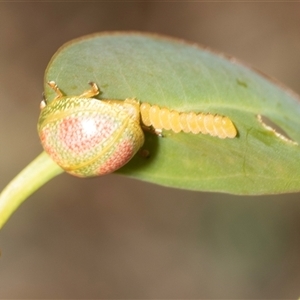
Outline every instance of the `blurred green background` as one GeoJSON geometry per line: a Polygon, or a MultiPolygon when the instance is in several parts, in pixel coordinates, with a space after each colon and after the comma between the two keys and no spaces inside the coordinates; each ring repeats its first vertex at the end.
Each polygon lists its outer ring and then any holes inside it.
{"type": "MultiPolygon", "coordinates": [[[[166,188],[113,175],[87,180],[78,179],[65,174],[49,182],[20,207],[0,233],[0,298],[245,298],[294,299],[300,296],[300,194],[251,197],[241,197],[222,194],[191,192],[166,188]]],[[[300,94],[300,3],[271,3],[139,2],[25,3],[1,2],[0,7],[0,139],[0,190],[4,187],[19,171],[41,152],[36,127],[43,84],[44,71],[51,57],[62,44],[76,37],[95,32],[111,30],[134,30],[156,32],[198,43],[232,55],[278,79],[300,94]]]]}

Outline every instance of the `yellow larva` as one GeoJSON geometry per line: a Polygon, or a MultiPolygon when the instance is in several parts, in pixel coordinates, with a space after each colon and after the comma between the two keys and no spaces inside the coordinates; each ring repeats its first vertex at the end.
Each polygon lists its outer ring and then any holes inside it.
{"type": "Polygon", "coordinates": [[[148,103],[142,103],[140,106],[141,120],[144,125],[148,127],[152,126],[155,129],[162,130],[160,129],[171,130],[176,133],[182,132],[189,133],[198,134],[200,133],[218,137],[222,139],[227,138],[234,138],[237,134],[236,128],[232,122],[227,116],[215,115],[208,113],[202,113],[188,112],[190,113],[176,111],[165,108],[161,108],[156,105],[151,105],[148,103]]]}

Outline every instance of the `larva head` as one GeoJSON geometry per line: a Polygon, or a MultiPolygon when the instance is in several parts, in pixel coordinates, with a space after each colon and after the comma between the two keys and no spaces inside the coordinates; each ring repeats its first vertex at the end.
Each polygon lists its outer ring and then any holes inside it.
{"type": "Polygon", "coordinates": [[[121,100],[119,104],[115,102],[103,101],[92,98],[86,98],[82,96],[74,97],[59,96],[49,104],[41,105],[41,111],[38,123],[38,132],[44,149],[55,162],[67,172],[78,177],[88,177],[106,174],[113,172],[121,167],[129,161],[141,147],[144,141],[144,135],[140,125],[138,110],[138,104],[128,104],[121,100]]]}

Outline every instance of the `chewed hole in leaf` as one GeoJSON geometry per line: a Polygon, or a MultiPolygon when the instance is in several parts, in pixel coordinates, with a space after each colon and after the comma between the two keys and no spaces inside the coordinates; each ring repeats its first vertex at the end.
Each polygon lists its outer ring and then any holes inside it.
{"type": "Polygon", "coordinates": [[[279,126],[272,121],[267,117],[262,115],[257,115],[257,118],[258,120],[264,128],[268,130],[273,132],[276,136],[286,142],[292,143],[294,144],[298,144],[297,142],[293,141],[285,131],[279,126]]]}

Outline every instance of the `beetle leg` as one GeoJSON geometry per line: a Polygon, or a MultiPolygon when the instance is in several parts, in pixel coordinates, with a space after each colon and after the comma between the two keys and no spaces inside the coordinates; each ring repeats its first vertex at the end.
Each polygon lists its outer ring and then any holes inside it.
{"type": "Polygon", "coordinates": [[[46,83],[54,90],[57,95],[54,99],[55,100],[60,98],[64,96],[62,92],[54,81],[50,81],[46,83]]]}
{"type": "Polygon", "coordinates": [[[91,85],[91,89],[85,91],[79,96],[77,97],[88,98],[92,98],[94,96],[98,95],[100,91],[96,83],[92,82],[89,82],[89,85],[91,85]]]}

